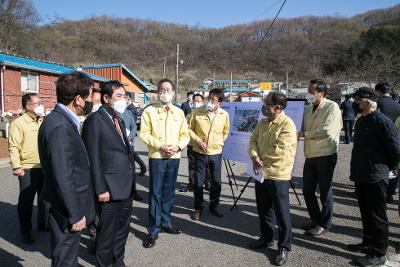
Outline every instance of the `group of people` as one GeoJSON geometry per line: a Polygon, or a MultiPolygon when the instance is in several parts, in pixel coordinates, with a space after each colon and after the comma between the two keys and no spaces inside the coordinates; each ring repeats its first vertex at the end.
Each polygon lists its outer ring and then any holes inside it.
{"type": "MultiPolygon", "coordinates": [[[[249,154],[252,160],[255,174],[262,170],[265,178],[263,183],[256,181],[256,200],[260,223],[261,235],[251,248],[273,247],[273,239],[276,221],[279,228],[278,248],[275,260],[276,265],[282,265],[287,261],[292,239],[288,191],[298,138],[303,138],[305,159],[303,170],[303,193],[311,223],[302,227],[307,235],[320,236],[331,229],[333,213],[333,204],[332,181],[336,164],[342,123],[341,112],[338,104],[326,98],[329,88],[323,80],[311,80],[308,89],[307,101],[312,104],[305,107],[301,131],[297,133],[293,121],[285,115],[286,99],[281,93],[273,92],[266,97],[262,110],[265,118],[259,122],[250,139],[249,154]],[[319,190],[319,202],[316,195],[317,186],[319,190]]],[[[388,83],[378,83],[374,89],[366,87],[359,88],[352,96],[354,100],[351,105],[354,112],[358,118],[354,127],[353,147],[350,165],[350,180],[355,183],[355,193],[359,204],[363,228],[363,238],[361,243],[347,245],[349,250],[366,254],[366,256],[356,259],[356,263],[361,266],[378,266],[385,263],[388,244],[388,229],[389,225],[385,203],[394,200],[387,195],[393,195],[397,187],[396,173],[400,159],[400,137],[393,120],[400,126],[400,106],[387,95],[390,89],[388,83]]]]}
{"type": "MultiPolygon", "coordinates": [[[[57,103],[52,112],[43,120],[44,109],[37,94],[26,94],[22,98],[23,115],[11,122],[9,134],[9,147],[13,173],[20,181],[18,212],[22,242],[29,244],[34,242],[31,223],[33,200],[38,193],[38,231],[50,230],[51,258],[53,266],[76,266],[81,231],[87,227],[92,229],[97,265],[102,266],[124,266],[125,245],[128,236],[133,200],[142,200],[135,187],[136,176],[147,172],[146,166],[134,149],[136,130],[135,105],[123,85],[117,81],[103,82],[100,89],[94,89],[92,80],[82,72],[61,74],[56,83],[57,103]],[[140,165],[140,174],[135,174],[135,161],[140,165]]],[[[263,173],[264,182],[255,181],[256,201],[261,233],[260,238],[249,246],[253,249],[273,246],[275,224],[280,229],[275,260],[276,265],[284,265],[287,261],[293,239],[289,199],[289,188],[298,139],[304,138],[305,162],[303,172],[303,192],[311,223],[304,226],[306,233],[315,236],[323,235],[332,226],[333,208],[332,181],[337,158],[342,121],[342,114],[338,104],[326,98],[328,87],[323,80],[311,80],[309,86],[307,99],[312,104],[305,107],[301,132],[297,132],[294,122],[284,113],[288,99],[280,92],[271,91],[264,100],[261,111],[265,118],[258,123],[250,138],[248,152],[255,174],[263,173]],[[319,202],[315,194],[319,187],[319,202]]],[[[220,209],[222,150],[229,133],[229,114],[220,107],[225,97],[222,89],[212,89],[206,99],[200,94],[188,93],[188,101],[179,108],[173,104],[176,95],[174,84],[168,79],[161,79],[157,85],[159,102],[148,106],[142,112],[139,136],[147,146],[149,162],[148,234],[143,243],[144,248],[154,247],[160,231],[176,235],[182,232],[173,225],[171,217],[181,153],[187,147],[189,170],[189,182],[186,189],[194,194],[192,220],[202,220],[204,201],[203,191],[208,179],[210,193],[209,212],[216,217],[225,216],[220,209]]],[[[349,244],[349,250],[365,252],[366,256],[357,260],[361,266],[373,266],[384,263],[388,240],[388,222],[386,210],[390,171],[395,171],[400,160],[400,141],[394,122],[384,115],[385,109],[378,104],[386,95],[379,96],[377,92],[383,85],[377,84],[377,91],[370,88],[360,88],[353,96],[352,108],[358,116],[354,129],[352,159],[350,165],[350,179],[354,181],[363,224],[363,241],[359,244],[349,244]]]]}
{"type": "MultiPolygon", "coordinates": [[[[131,102],[131,96],[125,90],[124,85],[117,81],[102,82],[100,90],[93,88],[93,81],[81,71],[60,75],[56,83],[57,105],[43,120],[44,109],[37,94],[27,94],[22,97],[23,115],[11,122],[9,136],[9,148],[13,172],[20,180],[20,191],[18,210],[22,243],[34,244],[31,221],[34,196],[38,194],[39,204],[38,231],[50,231],[51,257],[53,266],[77,266],[78,245],[81,231],[88,227],[95,242],[96,261],[99,266],[125,266],[124,261],[125,244],[128,236],[133,199],[142,200],[135,188],[136,175],[143,175],[148,169],[134,149],[134,140],[136,133],[135,105],[131,102]],[[135,162],[140,163],[140,174],[135,173],[135,162]]],[[[141,115],[140,137],[148,147],[149,165],[149,216],[148,235],[144,243],[145,248],[153,247],[160,231],[177,235],[182,232],[172,225],[171,216],[181,152],[188,144],[192,136],[193,158],[192,166],[198,166],[202,162],[202,167],[197,169],[192,185],[196,196],[194,214],[201,214],[204,178],[206,169],[210,170],[212,201],[210,212],[219,217],[223,216],[218,207],[221,188],[221,151],[229,130],[229,116],[219,107],[223,100],[223,91],[216,89],[210,92],[208,105],[203,107],[203,113],[192,112],[189,126],[183,111],[174,105],[175,91],[173,83],[168,79],[163,79],[158,84],[159,103],[148,106],[141,115]]],[[[204,101],[201,95],[195,98],[197,108],[204,101]]]]}

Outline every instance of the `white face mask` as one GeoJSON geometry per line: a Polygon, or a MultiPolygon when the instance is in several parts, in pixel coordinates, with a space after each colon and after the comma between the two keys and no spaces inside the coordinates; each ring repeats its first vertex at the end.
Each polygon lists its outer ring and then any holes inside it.
{"type": "Polygon", "coordinates": [[[313,94],[307,93],[305,96],[308,102],[312,104],[314,104],[316,102],[316,98],[313,94]]]}
{"type": "Polygon", "coordinates": [[[98,111],[98,110],[101,106],[103,104],[95,104],[94,106],[93,104],[92,112],[94,112],[98,111]]]}
{"type": "Polygon", "coordinates": [[[165,104],[169,103],[171,102],[173,98],[173,94],[171,93],[163,93],[159,95],[160,101],[165,104]]]}
{"type": "Polygon", "coordinates": [[[208,102],[206,106],[206,107],[209,112],[213,112],[215,107],[215,106],[212,102],[208,102]]]}
{"type": "Polygon", "coordinates": [[[34,112],[37,117],[38,115],[38,117],[43,115],[44,113],[45,108],[44,107],[43,105],[41,105],[37,106],[36,108],[34,108],[33,112],[34,112]]]}
{"type": "Polygon", "coordinates": [[[199,102],[194,102],[194,108],[198,108],[202,106],[203,106],[203,104],[199,102]]]}
{"type": "Polygon", "coordinates": [[[124,113],[125,109],[126,109],[127,105],[126,101],[124,99],[120,99],[122,100],[115,101],[113,105],[113,109],[117,112],[121,114],[124,113]]]}

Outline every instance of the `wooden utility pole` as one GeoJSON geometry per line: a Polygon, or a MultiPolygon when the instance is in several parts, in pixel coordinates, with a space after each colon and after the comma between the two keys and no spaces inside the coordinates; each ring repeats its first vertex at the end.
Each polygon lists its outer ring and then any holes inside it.
{"type": "Polygon", "coordinates": [[[230,99],[230,102],[234,101],[233,100],[232,94],[233,88],[233,80],[232,82],[233,78],[233,75],[231,71],[230,80],[230,97],[229,95],[230,99]]]}
{"type": "Polygon", "coordinates": [[[163,67],[163,73],[162,78],[165,78],[166,68],[166,64],[167,58],[164,58],[163,67]]]}
{"type": "Polygon", "coordinates": [[[178,98],[179,88],[179,44],[177,44],[176,51],[176,99],[178,98]]]}
{"type": "Polygon", "coordinates": [[[289,73],[287,69],[286,74],[286,97],[288,95],[289,85],[288,86],[289,80],[289,73]]]}

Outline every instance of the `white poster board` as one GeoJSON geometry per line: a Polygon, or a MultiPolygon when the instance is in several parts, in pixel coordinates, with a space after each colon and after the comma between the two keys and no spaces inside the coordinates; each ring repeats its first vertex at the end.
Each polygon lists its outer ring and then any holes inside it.
{"type": "MultiPolygon", "coordinates": [[[[262,102],[224,102],[221,107],[228,112],[230,119],[230,131],[227,139],[225,142],[222,157],[225,159],[244,163],[248,164],[248,175],[250,169],[253,177],[255,176],[252,169],[252,163],[247,151],[248,149],[249,139],[259,120],[263,119],[263,116],[261,112],[262,102]]],[[[292,99],[288,99],[288,103],[285,112],[294,122],[296,126],[298,133],[301,129],[302,120],[304,111],[305,100],[292,99]]]]}
{"type": "Polygon", "coordinates": [[[249,157],[247,153],[249,141],[252,132],[255,128],[259,120],[263,118],[261,111],[262,102],[225,102],[222,104],[222,108],[229,113],[230,123],[230,131],[227,139],[224,144],[224,148],[222,154],[222,158],[230,160],[245,163],[251,163],[251,159],[249,157]]]}
{"type": "Polygon", "coordinates": [[[287,106],[285,110],[284,111],[286,115],[290,117],[293,121],[295,123],[297,132],[300,132],[301,130],[303,116],[304,114],[305,100],[296,100],[288,99],[287,106]]]}

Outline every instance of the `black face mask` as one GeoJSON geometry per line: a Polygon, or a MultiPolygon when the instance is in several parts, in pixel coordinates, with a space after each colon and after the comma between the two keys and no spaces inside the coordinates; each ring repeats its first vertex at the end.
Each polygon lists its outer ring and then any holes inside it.
{"type": "Polygon", "coordinates": [[[93,103],[85,100],[85,106],[83,107],[83,111],[84,115],[86,115],[90,114],[93,108],[93,103]]]}
{"type": "Polygon", "coordinates": [[[352,103],[352,107],[354,111],[354,112],[358,113],[356,114],[362,113],[363,110],[360,108],[360,104],[359,104],[355,102],[352,103]]]}
{"type": "Polygon", "coordinates": [[[265,105],[262,105],[261,111],[264,116],[264,117],[269,118],[273,117],[272,116],[272,113],[269,108],[265,105]]]}

